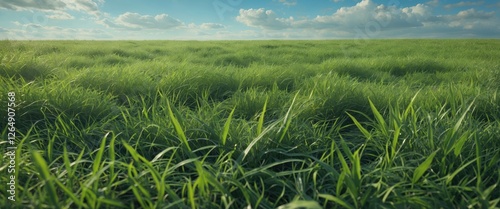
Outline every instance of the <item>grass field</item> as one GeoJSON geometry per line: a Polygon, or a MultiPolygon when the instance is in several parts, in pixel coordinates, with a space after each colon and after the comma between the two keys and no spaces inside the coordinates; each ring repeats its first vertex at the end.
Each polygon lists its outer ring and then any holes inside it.
{"type": "Polygon", "coordinates": [[[338,41],[6,41],[0,41],[0,86],[2,146],[7,151],[9,134],[15,126],[15,172],[8,172],[11,158],[7,155],[0,159],[1,197],[0,208],[291,208],[500,208],[500,40],[342,40],[338,41]],[[8,184],[12,174],[16,179],[16,202],[9,200],[8,184]],[[15,98],[15,121],[9,120],[8,102],[15,98]]]}

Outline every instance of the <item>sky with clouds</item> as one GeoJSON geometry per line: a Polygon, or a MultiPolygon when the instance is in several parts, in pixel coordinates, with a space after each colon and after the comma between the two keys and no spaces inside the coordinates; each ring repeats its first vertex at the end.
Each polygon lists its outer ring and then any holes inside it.
{"type": "Polygon", "coordinates": [[[0,0],[0,39],[19,40],[59,39],[70,40],[82,39],[87,40],[208,40],[249,39],[335,39],[408,38],[500,38],[500,19],[498,13],[500,2],[496,0],[473,0],[469,1],[451,0],[146,0],[142,1],[134,0],[0,0]]]}

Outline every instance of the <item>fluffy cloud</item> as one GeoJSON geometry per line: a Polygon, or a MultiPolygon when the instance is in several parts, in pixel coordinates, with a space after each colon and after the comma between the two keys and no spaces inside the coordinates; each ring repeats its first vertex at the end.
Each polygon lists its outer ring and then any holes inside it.
{"type": "Polygon", "coordinates": [[[319,16],[319,15],[312,19],[306,19],[296,20],[292,17],[286,18],[278,18],[272,10],[265,10],[264,8],[256,9],[240,10],[240,14],[236,19],[240,22],[248,26],[261,28],[271,30],[276,30],[294,28],[330,29],[328,28],[345,29],[355,27],[363,27],[368,23],[375,21],[383,27],[388,28],[409,27],[422,26],[422,22],[431,16],[430,8],[422,3],[412,7],[400,8],[394,6],[376,5],[370,0],[364,0],[351,7],[343,7],[339,9],[331,15],[319,16]]]}
{"type": "Polygon", "coordinates": [[[291,36],[285,34],[294,33],[307,33],[304,31],[312,31],[317,34],[332,35],[335,37],[362,37],[366,38],[385,37],[403,37],[397,35],[403,35],[406,37],[438,37],[436,33],[449,35],[444,31],[452,32],[458,35],[467,32],[472,38],[473,34],[490,36],[500,32],[499,22],[494,12],[479,11],[475,9],[470,9],[461,11],[453,15],[437,15],[433,14],[433,7],[439,4],[439,0],[433,0],[426,3],[402,8],[395,5],[376,4],[371,0],[363,0],[355,5],[350,7],[343,7],[337,10],[330,15],[321,15],[311,18],[280,18],[271,10],[267,10],[263,8],[257,9],[241,9],[236,20],[248,26],[263,29],[266,34],[280,34],[286,38],[291,36]]]}
{"type": "Polygon", "coordinates": [[[484,4],[484,1],[463,1],[453,4],[448,4],[443,7],[447,9],[448,9],[460,7],[477,6],[484,4]]]}
{"type": "Polygon", "coordinates": [[[52,40],[57,39],[65,39],[69,40],[80,39],[84,39],[88,40],[95,39],[109,39],[113,37],[109,32],[98,29],[72,28],[67,28],[55,26],[46,26],[32,23],[22,24],[16,21],[15,25],[21,27],[17,29],[7,29],[2,33],[0,33],[0,38],[3,39],[7,38],[10,39],[21,40],[44,39],[48,39],[52,40]]]}
{"type": "Polygon", "coordinates": [[[63,0],[66,4],[67,9],[77,11],[83,12],[91,14],[95,16],[100,16],[99,5],[104,3],[104,0],[63,0]]]}
{"type": "Polygon", "coordinates": [[[31,9],[44,10],[44,11],[49,10],[65,10],[65,9],[78,11],[91,12],[96,12],[99,10],[98,5],[103,3],[105,1],[101,0],[51,0],[2,0],[0,3],[0,8],[3,8],[13,10],[27,10],[31,9]]]}
{"type": "Polygon", "coordinates": [[[259,9],[247,9],[249,10],[240,9],[239,14],[236,18],[236,20],[248,26],[259,27],[265,29],[282,29],[290,27],[292,22],[293,22],[293,18],[286,19],[282,18],[277,18],[275,13],[271,10],[266,10],[261,8],[259,9]]]}
{"type": "Polygon", "coordinates": [[[297,1],[295,0],[279,0],[279,2],[287,6],[293,6],[297,4],[297,1]]]}
{"type": "Polygon", "coordinates": [[[214,29],[221,29],[225,28],[225,26],[221,24],[217,23],[202,23],[200,26],[201,29],[209,29],[207,30],[214,29]]]}
{"type": "Polygon", "coordinates": [[[498,28],[498,22],[495,18],[495,12],[490,12],[478,11],[474,9],[464,10],[459,12],[455,15],[442,15],[436,16],[430,19],[430,21],[426,22],[426,25],[433,26],[438,25],[443,27],[456,28],[468,29],[468,30],[472,29],[487,28],[498,28]]]}
{"type": "MultiPolygon", "coordinates": [[[[205,23],[197,24],[191,23],[187,24],[167,14],[149,15],[144,15],[137,13],[127,12],[115,17],[110,17],[109,14],[104,14],[108,17],[94,21],[97,23],[111,29],[116,29],[119,31],[129,33],[147,30],[150,35],[155,34],[162,33],[162,31],[167,31],[171,35],[181,33],[200,34],[204,35],[211,34],[222,29],[226,29],[225,25],[218,23],[205,23]]],[[[184,37],[178,37],[182,39],[184,37]]]]}
{"type": "Polygon", "coordinates": [[[0,2],[0,8],[3,8],[13,10],[37,9],[42,10],[55,10],[64,8],[66,5],[63,1],[59,0],[40,0],[36,1],[30,0],[3,0],[1,1],[0,2]]]}
{"type": "Polygon", "coordinates": [[[160,14],[155,16],[147,15],[143,15],[136,13],[127,12],[122,14],[115,19],[115,21],[111,22],[108,21],[104,23],[111,27],[123,28],[140,29],[169,29],[184,25],[181,21],[173,18],[166,14],[160,14]]]}
{"type": "MultiPolygon", "coordinates": [[[[98,9],[98,3],[93,1],[94,0],[66,0],[66,3],[70,9],[75,10],[86,11],[90,12],[97,11],[98,9]]],[[[99,2],[102,3],[102,2],[103,1],[99,2]]]]}
{"type": "Polygon", "coordinates": [[[63,11],[48,11],[46,17],[50,19],[54,19],[65,20],[74,19],[74,17],[68,13],[63,11]]]}
{"type": "Polygon", "coordinates": [[[96,16],[100,14],[99,9],[99,4],[104,3],[104,0],[0,0],[0,8],[19,11],[26,10],[37,10],[45,12],[47,14],[47,18],[52,19],[75,19],[66,11],[78,11],[88,13],[96,16]]]}
{"type": "Polygon", "coordinates": [[[491,11],[493,12],[476,11],[475,9],[471,8],[471,9],[460,11],[456,16],[461,19],[489,19],[494,17],[495,16],[495,12],[491,11]]]}
{"type": "Polygon", "coordinates": [[[426,3],[426,4],[431,6],[435,7],[439,5],[439,0],[432,0],[427,2],[426,3]]]}

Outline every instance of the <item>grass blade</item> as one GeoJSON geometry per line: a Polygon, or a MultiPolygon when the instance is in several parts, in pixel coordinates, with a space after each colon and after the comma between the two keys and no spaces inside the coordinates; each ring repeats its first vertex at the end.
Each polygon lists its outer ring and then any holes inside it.
{"type": "Polygon", "coordinates": [[[170,102],[166,102],[168,103],[168,113],[170,117],[172,124],[173,124],[176,131],[178,137],[182,144],[186,147],[190,154],[192,151],[192,150],[186,137],[184,131],[179,122],[175,116],[172,110],[170,102]]]}
{"type": "Polygon", "coordinates": [[[387,124],[385,120],[378,110],[377,109],[373,103],[370,99],[368,99],[369,101],[370,107],[377,121],[379,126],[378,126],[381,130],[384,136],[388,136],[388,131],[387,124]]]}
{"type": "Polygon", "coordinates": [[[301,208],[316,209],[322,209],[322,207],[315,201],[300,200],[296,200],[287,204],[279,206],[277,209],[297,209],[301,208]]]}
{"type": "Polygon", "coordinates": [[[454,152],[455,156],[461,155],[460,154],[465,143],[469,137],[471,132],[467,131],[455,142],[454,147],[454,152]]]}
{"type": "Polygon", "coordinates": [[[278,131],[279,132],[283,131],[280,137],[279,142],[281,143],[285,136],[285,135],[287,132],[291,123],[291,115],[290,115],[292,108],[293,107],[299,92],[297,92],[294,97],[290,106],[287,111],[287,112],[284,117],[282,126],[280,128],[278,131]]]}
{"type": "Polygon", "coordinates": [[[228,135],[231,122],[234,112],[236,108],[233,108],[224,125],[223,130],[221,137],[221,144],[224,145],[226,144],[227,137],[228,135]]]}
{"type": "Polygon", "coordinates": [[[83,202],[80,201],[74,193],[73,191],[72,191],[59,181],[55,181],[55,182],[59,187],[60,188],[64,191],[66,195],[68,195],[71,200],[77,205],[79,206],[83,206],[84,205],[83,202]]]}
{"type": "Polygon", "coordinates": [[[259,141],[271,130],[277,125],[279,121],[273,123],[263,130],[263,132],[251,141],[251,142],[243,152],[238,158],[237,162],[240,163],[243,161],[250,151],[255,144],[259,141]]]}
{"type": "Polygon", "coordinates": [[[97,173],[101,166],[101,162],[102,158],[105,148],[107,136],[111,133],[109,132],[107,133],[106,133],[101,142],[101,144],[95,158],[93,162],[93,170],[92,168],[93,174],[97,173]]]}
{"type": "Polygon", "coordinates": [[[356,208],[354,206],[339,198],[332,195],[326,194],[319,194],[318,196],[327,200],[330,201],[334,202],[344,207],[345,208],[352,209],[356,208]]]}
{"type": "Polygon", "coordinates": [[[43,158],[41,154],[35,151],[32,151],[31,154],[35,165],[42,179],[46,180],[46,185],[45,185],[49,198],[49,200],[54,207],[58,206],[59,205],[59,201],[57,196],[56,189],[53,183],[53,181],[57,181],[57,180],[53,178],[49,171],[50,170],[47,164],[43,158]]]}
{"type": "Polygon", "coordinates": [[[367,139],[369,140],[372,139],[372,134],[362,126],[359,122],[355,117],[348,113],[346,113],[352,120],[356,126],[366,138],[367,139]]]}
{"type": "Polygon", "coordinates": [[[474,100],[467,108],[462,115],[455,125],[453,129],[453,134],[455,134],[458,130],[460,127],[462,123],[465,118],[465,117],[470,110],[474,103],[474,100]]]}
{"type": "Polygon", "coordinates": [[[448,174],[446,177],[446,183],[447,185],[452,181],[455,176],[469,165],[472,163],[476,162],[478,160],[474,159],[470,161],[463,165],[452,173],[453,174],[448,174]]]}
{"type": "Polygon", "coordinates": [[[260,115],[257,127],[257,135],[258,135],[262,132],[262,128],[264,123],[264,121],[266,110],[267,105],[268,101],[268,99],[267,97],[263,107],[261,115],[260,115]]]}
{"type": "Polygon", "coordinates": [[[417,167],[414,172],[412,179],[412,183],[415,184],[422,176],[425,172],[430,166],[436,154],[439,150],[439,149],[429,155],[426,160],[417,167]]]}
{"type": "Polygon", "coordinates": [[[419,89],[412,98],[410,102],[404,112],[403,117],[405,120],[408,117],[409,113],[413,112],[414,111],[413,106],[415,100],[420,92],[420,91],[419,89]]]}

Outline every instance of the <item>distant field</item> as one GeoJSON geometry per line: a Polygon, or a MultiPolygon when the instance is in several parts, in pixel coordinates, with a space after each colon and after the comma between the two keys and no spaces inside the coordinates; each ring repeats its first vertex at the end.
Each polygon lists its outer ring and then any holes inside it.
{"type": "Polygon", "coordinates": [[[15,171],[11,170],[11,155],[6,154],[0,160],[1,197],[0,208],[327,208],[500,208],[500,40],[343,40],[332,41],[0,41],[0,123],[4,153],[15,153],[15,171]],[[8,199],[12,194],[11,174],[15,179],[15,202],[8,199]],[[8,140],[14,133],[15,137],[10,145],[8,140]],[[16,103],[9,110],[9,103],[16,103]]]}

